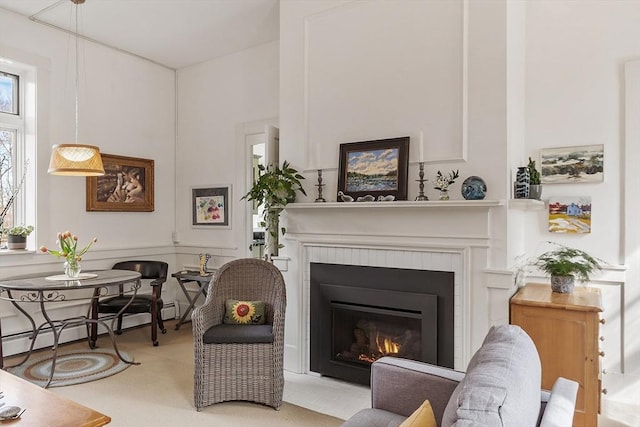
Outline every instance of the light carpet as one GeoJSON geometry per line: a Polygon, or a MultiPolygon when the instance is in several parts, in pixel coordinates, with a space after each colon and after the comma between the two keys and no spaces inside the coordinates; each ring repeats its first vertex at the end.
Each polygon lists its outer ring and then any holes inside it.
{"type": "MultiPolygon", "coordinates": [[[[131,365],[122,362],[115,352],[116,351],[108,350],[82,351],[76,351],[57,354],[54,376],[48,387],[59,387],[79,384],[102,379],[120,372],[131,365]]],[[[19,366],[8,368],[9,372],[44,388],[48,380],[52,369],[53,358],[49,351],[48,356],[36,358],[32,357],[19,366]]],[[[128,360],[132,360],[128,354],[121,352],[122,356],[128,360]]]]}

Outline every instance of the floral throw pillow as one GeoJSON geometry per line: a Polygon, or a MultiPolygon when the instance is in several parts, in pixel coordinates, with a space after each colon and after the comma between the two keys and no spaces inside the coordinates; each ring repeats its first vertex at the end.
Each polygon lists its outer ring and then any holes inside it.
{"type": "Polygon", "coordinates": [[[261,301],[230,300],[225,301],[225,315],[223,319],[223,324],[253,325],[265,323],[265,303],[261,301]]]}

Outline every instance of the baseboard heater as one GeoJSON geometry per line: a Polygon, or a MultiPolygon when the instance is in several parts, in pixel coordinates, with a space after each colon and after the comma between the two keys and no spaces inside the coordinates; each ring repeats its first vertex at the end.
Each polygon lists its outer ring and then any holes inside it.
{"type": "MultiPolygon", "coordinates": [[[[31,344],[31,331],[25,331],[2,337],[3,353],[5,357],[27,352],[31,344]]],[[[77,326],[73,327],[65,328],[59,338],[59,344],[77,341],[87,339],[87,330],[85,326],[77,326]]],[[[126,315],[123,318],[123,329],[135,327],[151,323],[150,315],[146,313],[126,315]]],[[[39,349],[53,346],[53,335],[50,327],[47,326],[42,328],[37,337],[34,349],[39,349]]],[[[165,302],[162,312],[162,316],[163,320],[171,320],[179,318],[179,306],[177,301],[172,302],[165,302]]],[[[99,325],[98,330],[99,335],[106,334],[107,330],[103,327],[99,325]]]]}

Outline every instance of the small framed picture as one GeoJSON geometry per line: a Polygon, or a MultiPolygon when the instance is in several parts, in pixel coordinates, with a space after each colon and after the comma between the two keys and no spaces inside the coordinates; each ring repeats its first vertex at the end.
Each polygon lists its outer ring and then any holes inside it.
{"type": "Polygon", "coordinates": [[[568,196],[564,197],[560,196],[549,198],[549,215],[548,228],[549,232],[559,233],[580,234],[586,234],[591,233],[591,217],[592,205],[590,196],[568,196]]]}
{"type": "Polygon", "coordinates": [[[223,186],[197,187],[192,188],[192,223],[193,227],[206,227],[210,226],[225,227],[230,227],[230,201],[231,185],[223,186]]]}
{"type": "Polygon", "coordinates": [[[541,179],[541,184],[585,183],[596,183],[603,182],[604,178],[604,144],[592,145],[540,149],[541,179]]]}
{"type": "Polygon", "coordinates": [[[154,160],[113,155],[101,153],[105,172],[104,176],[92,176],[86,178],[86,211],[137,212],[154,212],[154,160]]]}
{"type": "Polygon", "coordinates": [[[340,155],[338,185],[338,201],[341,201],[341,195],[349,196],[354,200],[366,197],[375,199],[392,195],[397,200],[407,200],[409,137],[400,137],[388,139],[347,143],[340,144],[340,155]]]}

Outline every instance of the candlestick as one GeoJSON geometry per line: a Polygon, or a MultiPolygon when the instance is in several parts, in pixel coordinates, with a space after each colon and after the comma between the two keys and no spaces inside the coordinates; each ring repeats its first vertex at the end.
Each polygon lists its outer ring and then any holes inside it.
{"type": "Polygon", "coordinates": [[[318,169],[317,171],[318,175],[318,184],[315,185],[318,187],[318,196],[315,200],[315,202],[326,202],[322,195],[322,188],[325,184],[322,183],[323,180],[322,175],[322,169],[318,169]]]}
{"type": "Polygon", "coordinates": [[[424,195],[424,181],[425,183],[424,174],[424,162],[421,161],[419,164],[419,179],[417,180],[419,183],[419,194],[416,198],[415,200],[418,201],[429,201],[428,197],[424,195]]]}
{"type": "Polygon", "coordinates": [[[422,164],[424,161],[424,140],[423,133],[424,132],[420,131],[419,138],[419,156],[420,158],[419,160],[422,164]]]}

